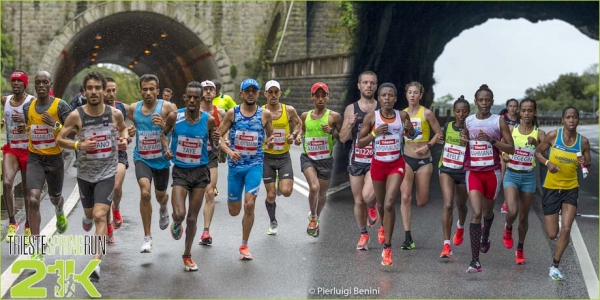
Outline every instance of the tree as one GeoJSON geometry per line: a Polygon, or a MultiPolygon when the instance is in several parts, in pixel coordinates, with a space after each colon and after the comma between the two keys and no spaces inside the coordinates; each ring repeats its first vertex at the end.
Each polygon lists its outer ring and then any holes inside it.
{"type": "Polygon", "coordinates": [[[12,89],[10,83],[10,79],[9,81],[10,74],[13,70],[14,66],[14,62],[12,54],[12,45],[8,36],[2,33],[1,38],[1,62],[0,66],[1,68],[0,73],[2,78],[1,91],[2,94],[12,93],[12,89]]]}
{"type": "Polygon", "coordinates": [[[141,99],[139,84],[139,78],[136,74],[129,72],[124,72],[118,71],[118,69],[109,67],[94,65],[79,72],[70,82],[63,96],[66,101],[70,101],[72,97],[76,95],[79,91],[80,86],[82,85],[85,74],[92,71],[100,71],[104,76],[108,76],[114,78],[117,85],[117,93],[116,97],[118,101],[130,104],[141,99]]]}

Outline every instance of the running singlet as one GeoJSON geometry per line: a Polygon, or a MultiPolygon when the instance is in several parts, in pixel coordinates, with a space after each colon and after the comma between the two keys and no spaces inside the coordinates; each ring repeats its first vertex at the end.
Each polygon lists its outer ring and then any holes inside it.
{"type": "Polygon", "coordinates": [[[519,132],[518,128],[519,124],[512,129],[512,135],[514,143],[515,151],[513,155],[510,155],[510,159],[508,163],[507,167],[514,170],[521,171],[532,172],[536,165],[534,154],[536,147],[528,143],[528,137],[532,137],[538,140],[538,127],[536,126],[531,133],[527,135],[523,135],[519,132]]]}
{"type": "Polygon", "coordinates": [[[123,115],[124,120],[127,120],[127,114],[125,106],[122,102],[116,101],[115,102],[115,108],[117,108],[123,115]]]}
{"type": "MultiPolygon", "coordinates": [[[[272,122],[274,130],[274,137],[275,143],[273,149],[268,149],[266,145],[263,145],[263,149],[265,153],[272,154],[285,154],[290,150],[290,146],[287,141],[286,137],[290,134],[289,120],[285,104],[281,104],[282,114],[278,119],[273,119],[272,122]]],[[[263,105],[263,109],[265,109],[267,105],[263,105]]]]}
{"type": "MultiPolygon", "coordinates": [[[[358,102],[353,103],[354,113],[358,115],[356,120],[352,128],[352,140],[353,142],[350,155],[350,166],[354,162],[370,164],[373,157],[373,146],[374,145],[370,144],[361,149],[358,146],[359,134],[362,128],[362,123],[366,113],[359,108],[358,102]]],[[[376,110],[380,109],[380,105],[378,102],[377,105],[376,110]]]]}
{"type": "Polygon", "coordinates": [[[333,149],[335,142],[332,135],[324,132],[321,125],[328,125],[330,111],[328,108],[320,119],[314,120],[311,117],[313,110],[308,111],[305,121],[305,129],[306,131],[303,142],[303,153],[313,160],[321,160],[331,158],[333,149]]]}
{"type": "Polygon", "coordinates": [[[95,117],[86,114],[81,106],[77,108],[82,122],[81,138],[87,139],[91,136],[96,143],[96,149],[89,152],[80,149],[78,152],[78,160],[77,177],[88,182],[97,182],[115,175],[118,163],[117,144],[118,133],[113,122],[112,108],[106,104],[104,113],[99,116],[95,117]]]}
{"type": "MultiPolygon", "coordinates": [[[[212,115],[215,121],[215,130],[218,130],[218,126],[220,125],[220,120],[218,112],[218,107],[213,105],[213,110],[212,115]]],[[[212,146],[209,139],[208,138],[206,143],[207,145],[207,152],[212,152],[212,146]]]]}
{"type": "Polygon", "coordinates": [[[475,115],[468,116],[466,120],[466,127],[469,134],[469,145],[466,153],[464,167],[465,171],[486,171],[500,169],[500,159],[499,150],[493,146],[490,142],[476,140],[477,135],[482,131],[495,140],[500,141],[502,137],[499,122],[501,116],[492,114],[490,117],[482,120],[477,119],[475,115]]]}
{"type": "Polygon", "coordinates": [[[579,165],[577,161],[577,153],[582,151],[581,141],[582,137],[578,132],[575,143],[569,146],[564,143],[563,138],[563,128],[557,128],[557,136],[553,146],[549,150],[549,160],[559,168],[559,172],[553,173],[548,171],[544,182],[543,187],[548,189],[565,190],[573,189],[579,187],[577,173],[579,165]]]}
{"type": "Polygon", "coordinates": [[[209,160],[208,153],[206,145],[208,140],[208,122],[209,114],[202,111],[197,123],[192,125],[187,122],[185,113],[186,109],[182,108],[177,111],[176,123],[173,130],[171,145],[171,150],[173,154],[172,162],[177,166],[183,168],[192,168],[208,164],[209,160]]]}
{"type": "MultiPolygon", "coordinates": [[[[9,144],[11,149],[27,149],[28,147],[29,141],[27,132],[19,133],[18,124],[13,121],[11,116],[16,113],[23,115],[23,106],[34,98],[32,95],[28,95],[22,103],[17,107],[10,106],[10,102],[14,95],[8,95],[6,101],[7,102],[4,106],[4,112],[5,120],[7,127],[6,132],[7,136],[7,140],[6,140],[9,144]]],[[[25,127],[25,122],[21,126],[25,127]]]]}
{"type": "Polygon", "coordinates": [[[519,124],[520,124],[520,118],[519,120],[518,116],[516,121],[511,120],[508,116],[508,114],[503,114],[503,117],[509,126],[513,126],[513,127],[519,124]]]}
{"type": "Polygon", "coordinates": [[[375,110],[375,124],[373,130],[383,124],[388,124],[388,132],[382,135],[378,135],[373,141],[374,155],[374,160],[381,162],[392,162],[397,160],[402,156],[403,142],[403,133],[404,129],[399,110],[394,110],[395,114],[394,119],[387,119],[381,116],[381,110],[375,110]]]}
{"type": "Polygon", "coordinates": [[[230,157],[228,157],[228,167],[249,167],[263,164],[264,154],[262,146],[265,134],[262,122],[262,109],[259,105],[254,115],[250,117],[246,117],[242,115],[239,104],[234,107],[234,120],[231,128],[229,132],[230,148],[232,151],[241,153],[241,158],[236,162],[232,161],[230,157]]]}
{"type": "MultiPolygon", "coordinates": [[[[28,113],[28,124],[30,129],[29,146],[28,148],[30,152],[40,155],[56,155],[62,153],[62,148],[56,145],[55,139],[58,132],[54,133],[54,126],[47,125],[42,119],[42,114],[37,113],[35,107],[38,100],[34,98],[31,102],[28,113]]],[[[52,103],[46,112],[55,120],[60,120],[58,113],[58,106],[61,99],[55,97],[52,103]]]]}
{"type": "Polygon", "coordinates": [[[137,133],[136,136],[136,145],[133,152],[134,157],[134,161],[142,161],[151,168],[161,170],[170,167],[170,162],[164,159],[164,154],[160,140],[160,136],[163,130],[158,126],[152,124],[152,115],[157,114],[162,115],[162,108],[164,100],[158,98],[154,111],[148,115],[144,115],[141,110],[143,103],[143,101],[138,102],[133,117],[137,133]]]}
{"type": "MultiPolygon", "coordinates": [[[[415,116],[410,116],[411,121],[413,126],[417,133],[417,136],[413,139],[406,139],[407,144],[408,142],[429,142],[430,138],[430,126],[424,115],[425,108],[424,106],[420,106],[419,110],[415,116]]],[[[403,110],[408,113],[409,109],[408,107],[403,110]]],[[[406,138],[406,134],[404,132],[404,137],[406,138]]]]}
{"type": "Polygon", "coordinates": [[[466,147],[460,145],[461,139],[461,133],[458,129],[455,129],[455,122],[453,121],[446,124],[445,129],[445,142],[442,154],[439,162],[438,167],[446,171],[456,171],[463,172],[464,160],[465,159],[466,147]]]}

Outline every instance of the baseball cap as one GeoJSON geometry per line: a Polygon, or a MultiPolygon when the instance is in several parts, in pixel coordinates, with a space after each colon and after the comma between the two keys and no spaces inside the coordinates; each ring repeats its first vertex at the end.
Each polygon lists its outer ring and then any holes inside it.
{"type": "Polygon", "coordinates": [[[267,82],[265,86],[265,90],[269,90],[269,88],[274,87],[275,87],[279,90],[281,90],[279,82],[278,82],[274,80],[271,80],[267,82]]]}
{"type": "Polygon", "coordinates": [[[260,90],[260,88],[259,84],[256,80],[251,78],[246,78],[248,79],[243,80],[240,87],[241,90],[244,90],[252,86],[253,86],[257,89],[260,90]]]}
{"type": "Polygon", "coordinates": [[[215,83],[209,80],[206,80],[201,83],[202,88],[207,87],[212,87],[216,88],[216,87],[215,83]]]}
{"type": "Polygon", "coordinates": [[[326,84],[321,82],[318,82],[314,84],[311,89],[311,94],[314,94],[318,89],[322,89],[327,93],[329,93],[329,90],[326,84]]]}

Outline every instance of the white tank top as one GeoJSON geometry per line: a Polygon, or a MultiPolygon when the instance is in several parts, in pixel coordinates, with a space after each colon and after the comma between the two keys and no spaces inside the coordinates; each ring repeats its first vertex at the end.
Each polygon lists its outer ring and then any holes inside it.
{"type": "MultiPolygon", "coordinates": [[[[15,107],[11,106],[10,102],[14,95],[9,95],[6,100],[7,102],[4,106],[4,111],[5,121],[7,125],[7,141],[9,142],[12,149],[27,149],[29,141],[28,136],[26,132],[21,134],[18,133],[17,124],[13,121],[11,116],[16,113],[23,115],[23,106],[32,99],[33,99],[33,95],[28,95],[25,99],[19,106],[15,107]]],[[[24,123],[19,125],[25,125],[24,123]]]]}
{"type": "Polygon", "coordinates": [[[383,124],[388,124],[388,131],[383,135],[379,135],[373,140],[374,154],[373,159],[382,162],[392,162],[398,160],[402,154],[403,140],[402,134],[404,129],[402,121],[398,110],[394,110],[395,114],[395,120],[391,123],[386,122],[382,119],[380,110],[375,110],[375,128],[383,124]]]}

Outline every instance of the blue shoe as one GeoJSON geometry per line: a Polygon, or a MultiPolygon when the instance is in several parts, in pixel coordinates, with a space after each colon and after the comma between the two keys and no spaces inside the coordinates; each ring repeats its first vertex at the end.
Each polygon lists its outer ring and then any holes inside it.
{"type": "Polygon", "coordinates": [[[171,225],[171,233],[172,237],[176,240],[179,240],[181,237],[183,232],[183,228],[182,224],[178,224],[174,222],[172,222],[171,225]]]}

